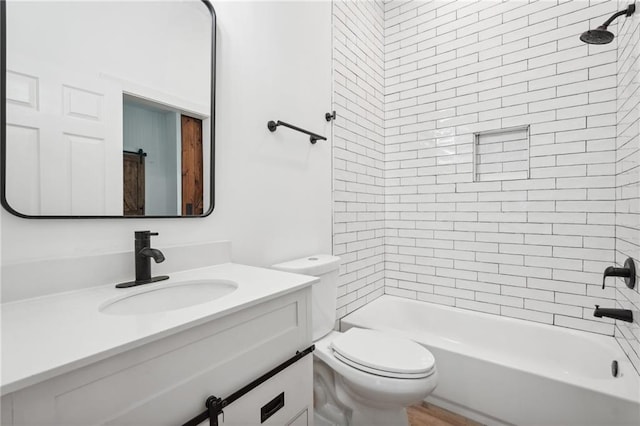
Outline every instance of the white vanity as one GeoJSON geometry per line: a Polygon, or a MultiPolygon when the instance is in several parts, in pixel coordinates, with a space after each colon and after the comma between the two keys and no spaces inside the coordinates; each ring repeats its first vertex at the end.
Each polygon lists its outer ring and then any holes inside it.
{"type": "MultiPolygon", "coordinates": [[[[224,398],[311,346],[310,309],[311,285],[315,278],[229,263],[174,273],[168,281],[126,289],[117,289],[109,285],[2,304],[2,425],[182,425],[205,409],[205,401],[210,396],[224,398]],[[235,288],[220,297],[211,299],[216,285],[206,285],[204,303],[176,298],[181,285],[187,293],[201,284],[220,282],[235,288]],[[172,303],[189,305],[180,309],[164,310],[172,303]],[[162,296],[163,291],[149,293],[150,289],[173,288],[162,296]],[[134,312],[143,305],[148,309],[143,313],[134,312]],[[124,309],[114,309],[119,303],[124,309]]],[[[266,414],[265,425],[312,425],[312,355],[303,357],[225,408],[218,419],[220,425],[259,425],[266,414]]]]}

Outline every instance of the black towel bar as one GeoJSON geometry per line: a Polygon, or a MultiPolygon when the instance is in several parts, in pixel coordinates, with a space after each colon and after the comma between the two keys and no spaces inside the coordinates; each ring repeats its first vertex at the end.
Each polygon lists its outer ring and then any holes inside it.
{"type": "Polygon", "coordinates": [[[279,120],[276,122],[272,120],[267,123],[268,128],[271,132],[275,132],[278,126],[284,126],[302,133],[306,134],[310,136],[310,143],[315,144],[319,140],[327,140],[327,138],[312,132],[306,130],[301,128],[279,120]]]}

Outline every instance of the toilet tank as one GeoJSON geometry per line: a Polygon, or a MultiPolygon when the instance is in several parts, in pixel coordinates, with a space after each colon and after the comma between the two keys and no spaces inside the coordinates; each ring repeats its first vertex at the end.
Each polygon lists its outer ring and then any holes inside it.
{"type": "Polygon", "coordinates": [[[337,289],[339,272],[340,258],[335,256],[321,254],[306,257],[278,264],[272,266],[272,268],[283,271],[313,276],[320,278],[320,281],[312,286],[312,316],[313,338],[314,342],[330,332],[333,328],[336,319],[337,289]]]}

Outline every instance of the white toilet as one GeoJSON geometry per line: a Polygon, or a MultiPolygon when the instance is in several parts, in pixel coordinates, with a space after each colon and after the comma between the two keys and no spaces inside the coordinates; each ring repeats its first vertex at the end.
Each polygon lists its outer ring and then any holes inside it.
{"type": "Polygon", "coordinates": [[[319,277],[320,281],[312,286],[312,308],[313,338],[316,349],[314,353],[314,401],[316,426],[341,425],[363,426],[367,425],[408,426],[406,407],[421,401],[432,392],[437,383],[437,374],[434,357],[428,350],[415,342],[380,331],[352,328],[343,333],[332,330],[336,321],[337,285],[340,258],[328,255],[316,255],[275,265],[273,269],[319,277]]]}

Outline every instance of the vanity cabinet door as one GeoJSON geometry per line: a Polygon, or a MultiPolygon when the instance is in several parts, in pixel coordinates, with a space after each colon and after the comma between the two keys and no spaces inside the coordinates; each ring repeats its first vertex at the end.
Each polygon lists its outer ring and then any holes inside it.
{"type": "Polygon", "coordinates": [[[233,403],[224,409],[224,414],[221,418],[220,426],[272,425],[277,426],[293,425],[297,426],[309,424],[307,413],[311,412],[313,404],[313,388],[312,384],[313,376],[313,355],[309,354],[295,363],[233,403]]]}

